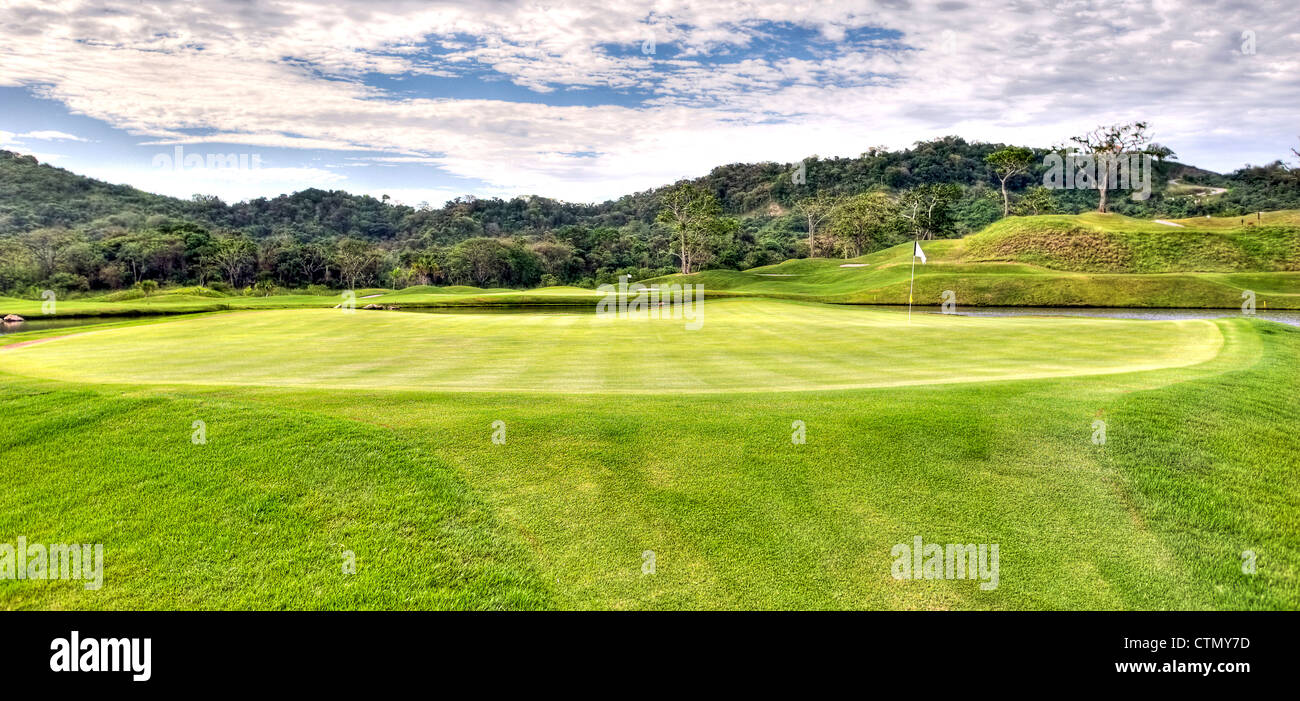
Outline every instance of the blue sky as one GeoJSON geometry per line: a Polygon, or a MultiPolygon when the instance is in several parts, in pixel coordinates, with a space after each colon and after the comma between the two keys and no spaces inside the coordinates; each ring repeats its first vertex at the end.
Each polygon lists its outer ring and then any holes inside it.
{"type": "Polygon", "coordinates": [[[1172,0],[973,3],[959,0],[852,2],[429,2],[425,1],[301,3],[210,0],[176,5],[68,0],[56,3],[13,0],[0,9],[0,147],[27,153],[70,170],[171,195],[216,194],[230,201],[315,187],[337,188],[437,206],[452,196],[538,194],[573,201],[598,201],[704,173],[716,165],[746,161],[793,162],[808,155],[855,156],[873,146],[899,147],[950,133],[974,140],[1048,146],[1100,124],[1141,119],[1184,161],[1223,171],[1285,157],[1297,142],[1294,106],[1300,103],[1300,20],[1290,3],[1172,0]],[[179,147],[188,156],[255,156],[258,168],[180,167],[168,163],[179,147]]]}

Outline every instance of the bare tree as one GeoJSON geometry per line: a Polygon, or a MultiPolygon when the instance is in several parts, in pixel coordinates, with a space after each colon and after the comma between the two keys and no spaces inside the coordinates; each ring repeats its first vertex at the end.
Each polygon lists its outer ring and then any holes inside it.
{"type": "Polygon", "coordinates": [[[679,258],[681,274],[694,273],[711,259],[718,240],[728,232],[734,221],[721,219],[721,207],[712,193],[684,181],[664,196],[656,220],[670,227],[676,250],[671,253],[679,258]]]}
{"type": "Polygon", "coordinates": [[[314,283],[317,274],[325,269],[328,264],[328,254],[319,244],[309,243],[298,247],[296,259],[297,266],[302,273],[308,284],[314,283]]]}
{"type": "Polygon", "coordinates": [[[368,277],[372,270],[379,262],[379,254],[364,241],[353,239],[343,239],[338,244],[335,255],[335,262],[342,277],[350,289],[356,289],[358,280],[368,277]]]}
{"type": "Polygon", "coordinates": [[[794,209],[805,217],[808,235],[809,258],[815,257],[818,229],[823,222],[832,217],[836,207],[840,204],[841,198],[825,193],[820,192],[814,196],[801,200],[794,205],[794,209]]]}
{"type": "Polygon", "coordinates": [[[252,242],[240,236],[226,238],[220,241],[211,257],[210,263],[221,271],[231,286],[239,287],[244,275],[245,269],[255,261],[256,247],[252,242]]]}
{"type": "Polygon", "coordinates": [[[899,203],[900,209],[899,215],[907,222],[915,238],[923,240],[932,239],[949,224],[948,207],[962,196],[961,186],[952,183],[926,184],[908,190],[901,194],[899,203]]]}
{"type": "Polygon", "coordinates": [[[1097,175],[1095,185],[1099,192],[1099,212],[1107,213],[1108,191],[1110,187],[1111,164],[1117,161],[1122,154],[1131,153],[1150,153],[1151,140],[1147,133],[1148,123],[1139,121],[1128,124],[1122,124],[1098,127],[1090,132],[1068,139],[1082,148],[1084,152],[1093,156],[1095,160],[1097,175]]]}

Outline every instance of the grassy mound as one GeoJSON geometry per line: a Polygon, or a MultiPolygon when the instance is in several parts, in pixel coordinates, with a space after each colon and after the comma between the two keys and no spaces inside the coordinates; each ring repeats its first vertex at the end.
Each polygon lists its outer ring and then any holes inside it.
{"type": "Polygon", "coordinates": [[[1002,220],[965,239],[958,256],[964,262],[1019,262],[1063,271],[1125,273],[1300,271],[1300,229],[1282,226],[1251,226],[1234,229],[1199,230],[1188,225],[1183,228],[1143,222],[1146,226],[1135,226],[1136,221],[1117,215],[1016,217],[1002,220]]]}
{"type": "MultiPolygon", "coordinates": [[[[958,305],[1238,308],[1247,290],[1256,293],[1259,308],[1300,310],[1300,212],[1275,212],[1264,215],[1258,224],[1251,220],[1183,220],[1180,227],[1116,215],[1085,214],[1009,218],[965,238],[921,242],[929,263],[916,263],[913,296],[919,305],[938,305],[946,291],[954,292],[958,305]]],[[[913,244],[906,243],[850,260],[820,258],[795,260],[745,271],[707,271],[685,276],[672,274],[649,282],[701,283],[712,296],[753,295],[843,303],[906,304],[910,294],[913,244]]]]}

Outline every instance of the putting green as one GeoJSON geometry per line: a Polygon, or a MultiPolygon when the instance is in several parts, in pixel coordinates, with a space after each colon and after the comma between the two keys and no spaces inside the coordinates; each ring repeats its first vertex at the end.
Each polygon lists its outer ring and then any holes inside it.
{"type": "Polygon", "coordinates": [[[31,376],[96,383],[304,386],[346,389],[406,389],[545,393],[799,391],[1108,374],[1189,365],[1212,359],[1224,343],[1217,326],[1209,321],[1137,321],[1106,319],[987,318],[915,314],[909,323],[906,312],[766,300],[732,299],[705,303],[701,328],[690,330],[685,320],[608,318],[584,311],[543,314],[460,313],[452,314],[304,309],[231,313],[76,334],[0,350],[0,370],[31,376]]]}

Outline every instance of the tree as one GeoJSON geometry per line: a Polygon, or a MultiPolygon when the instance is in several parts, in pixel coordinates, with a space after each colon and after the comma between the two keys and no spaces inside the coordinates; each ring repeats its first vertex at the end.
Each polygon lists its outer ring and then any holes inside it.
{"type": "Polygon", "coordinates": [[[39,279],[43,280],[53,274],[61,263],[66,259],[71,247],[79,238],[76,234],[65,229],[54,229],[46,228],[34,230],[16,237],[17,244],[29,254],[37,268],[39,279]]]}
{"type": "Polygon", "coordinates": [[[307,243],[292,248],[289,255],[296,268],[302,275],[307,284],[314,284],[318,274],[325,270],[328,265],[329,259],[328,252],[321,245],[314,243],[307,243]]]}
{"type": "Polygon", "coordinates": [[[428,285],[441,282],[444,275],[439,252],[430,250],[418,252],[408,252],[408,267],[412,274],[421,285],[428,285]]]}
{"type": "Polygon", "coordinates": [[[155,232],[148,232],[116,238],[108,244],[115,249],[115,258],[126,264],[131,272],[133,283],[138,283],[152,272],[155,277],[166,277],[171,270],[179,266],[183,267],[184,245],[180,239],[155,232]]]}
{"type": "Polygon", "coordinates": [[[835,209],[831,226],[833,234],[844,258],[856,257],[886,242],[891,233],[897,230],[897,208],[887,193],[876,191],[858,194],[842,201],[835,209]]]}
{"type": "Polygon", "coordinates": [[[226,238],[219,241],[211,256],[211,264],[225,276],[228,283],[234,287],[240,287],[245,274],[245,270],[254,262],[257,248],[249,239],[240,236],[226,238]]]}
{"type": "Polygon", "coordinates": [[[530,248],[539,259],[543,273],[554,277],[559,280],[566,281],[570,279],[574,269],[581,265],[581,259],[576,256],[576,251],[573,245],[564,241],[549,238],[533,243],[530,248]]]}
{"type": "Polygon", "coordinates": [[[992,166],[1000,180],[1003,203],[1003,217],[1010,215],[1010,203],[1007,191],[1007,183],[1010,178],[1016,175],[1027,172],[1032,162],[1033,153],[1030,149],[1021,147],[1007,147],[991,153],[985,158],[985,162],[992,166]]]}
{"type": "Polygon", "coordinates": [[[1022,215],[1027,214],[1037,215],[1055,213],[1060,207],[1059,203],[1049,188],[1041,186],[1037,186],[1029,189],[1026,193],[1017,203],[1017,212],[1022,215]]]}
{"type": "Polygon", "coordinates": [[[1068,139],[1094,158],[1097,175],[1094,181],[1099,193],[1099,201],[1098,212],[1107,213],[1108,191],[1111,187],[1110,176],[1112,163],[1116,163],[1121,155],[1132,153],[1151,154],[1151,143],[1147,131],[1148,126],[1146,122],[1139,121],[1128,124],[1121,124],[1099,127],[1087,133],[1068,139]]]}
{"type": "Polygon", "coordinates": [[[947,230],[950,226],[949,207],[961,197],[962,191],[961,186],[951,183],[922,185],[903,192],[900,196],[899,208],[900,216],[907,222],[907,227],[915,238],[924,240],[933,239],[938,234],[947,230]]]}
{"type": "Polygon", "coordinates": [[[380,257],[378,251],[366,242],[356,239],[348,238],[340,241],[336,248],[334,260],[344,282],[349,289],[356,289],[358,281],[366,281],[380,262],[380,257]]]}
{"type": "Polygon", "coordinates": [[[1158,143],[1153,142],[1147,147],[1146,152],[1156,158],[1159,162],[1164,163],[1165,160],[1178,157],[1172,149],[1158,143]]]}
{"type": "Polygon", "coordinates": [[[158,284],[155,280],[147,279],[139,282],[139,288],[145,297],[149,296],[158,289],[158,284]]]}
{"type": "Polygon", "coordinates": [[[807,238],[809,251],[809,257],[816,257],[817,230],[822,222],[832,217],[836,207],[840,202],[840,198],[827,193],[819,192],[814,196],[798,201],[793,207],[804,217],[808,234],[807,238]]]}
{"type": "Polygon", "coordinates": [[[669,226],[676,249],[669,252],[680,260],[680,273],[689,274],[698,270],[709,262],[719,246],[720,240],[736,229],[736,221],[720,218],[721,208],[716,198],[711,192],[690,183],[683,182],[664,195],[656,221],[669,226]]]}

